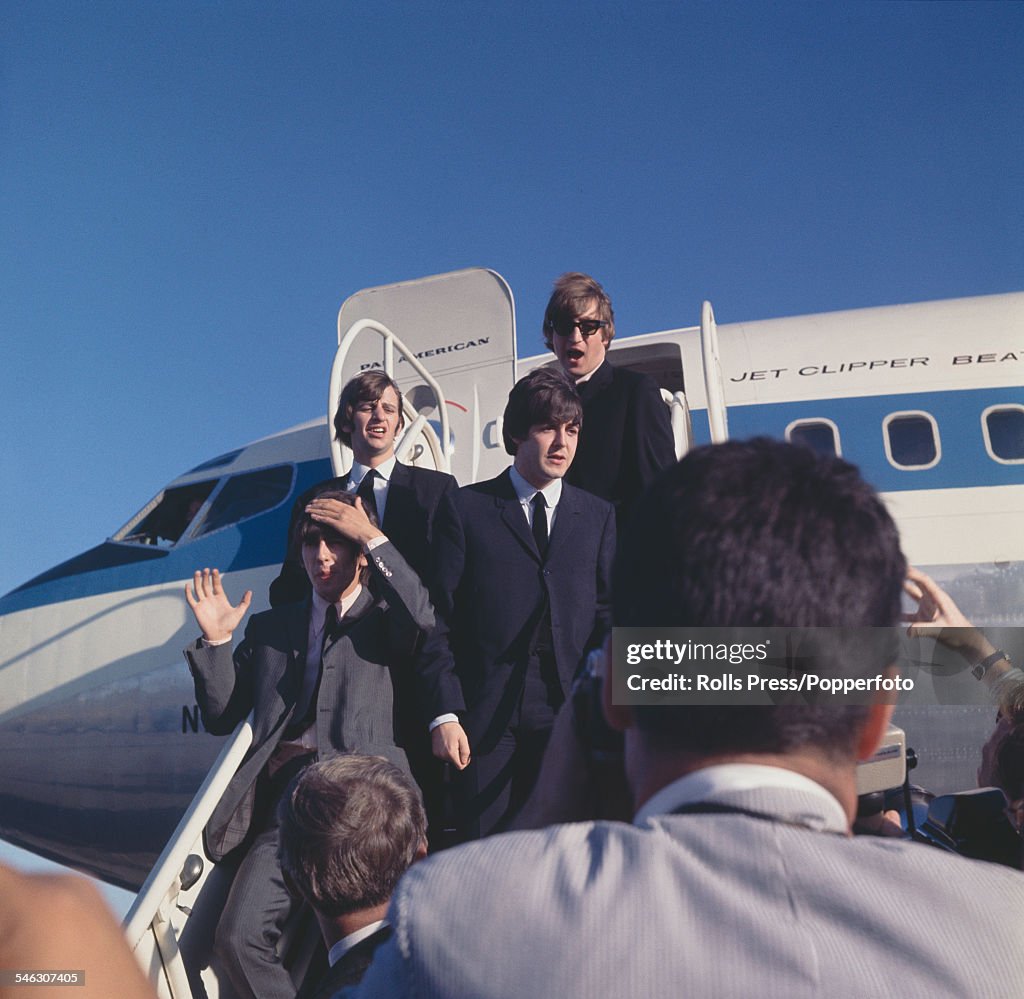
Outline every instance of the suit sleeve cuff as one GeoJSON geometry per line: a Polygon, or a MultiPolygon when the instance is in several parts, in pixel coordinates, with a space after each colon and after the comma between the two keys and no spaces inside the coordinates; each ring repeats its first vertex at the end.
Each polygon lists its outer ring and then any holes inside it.
{"type": "Polygon", "coordinates": [[[441,725],[453,722],[458,722],[458,716],[453,713],[447,713],[438,716],[430,722],[429,729],[430,732],[441,725]]]}

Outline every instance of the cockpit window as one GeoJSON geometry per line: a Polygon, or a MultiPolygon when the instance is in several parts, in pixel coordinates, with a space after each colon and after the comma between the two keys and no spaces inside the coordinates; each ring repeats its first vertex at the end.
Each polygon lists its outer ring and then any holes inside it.
{"type": "Polygon", "coordinates": [[[209,509],[198,525],[190,534],[194,537],[199,537],[271,509],[286,499],[292,491],[294,470],[292,465],[283,465],[234,476],[227,480],[213,499],[209,509]]]}
{"type": "Polygon", "coordinates": [[[217,484],[217,478],[203,482],[166,489],[153,499],[124,528],[112,537],[116,541],[171,547],[179,541],[203,506],[217,484]]]}
{"type": "Polygon", "coordinates": [[[167,548],[187,542],[271,509],[287,499],[292,490],[294,475],[293,465],[282,465],[241,474],[225,479],[214,479],[166,489],[146,505],[112,540],[167,548]]]}

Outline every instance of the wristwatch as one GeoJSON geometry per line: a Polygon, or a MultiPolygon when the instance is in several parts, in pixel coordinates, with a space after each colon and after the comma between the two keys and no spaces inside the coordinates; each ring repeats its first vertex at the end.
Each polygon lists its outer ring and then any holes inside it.
{"type": "Polygon", "coordinates": [[[978,680],[982,680],[992,665],[1001,660],[1006,660],[1009,665],[1013,664],[1006,652],[1002,650],[997,650],[987,656],[971,668],[972,675],[978,680]]]}

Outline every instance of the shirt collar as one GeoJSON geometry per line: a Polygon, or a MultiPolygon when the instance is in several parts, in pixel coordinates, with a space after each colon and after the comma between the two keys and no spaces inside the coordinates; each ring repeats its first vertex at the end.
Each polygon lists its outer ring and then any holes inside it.
{"type": "Polygon", "coordinates": [[[521,504],[528,505],[532,502],[535,495],[540,492],[544,495],[546,507],[550,510],[554,509],[560,500],[562,489],[562,479],[553,479],[543,490],[539,490],[531,484],[520,474],[513,464],[509,469],[512,485],[521,504]]]}
{"type": "MultiPolygon", "coordinates": [[[[354,460],[349,473],[349,481],[350,487],[357,487],[370,469],[370,467],[354,460]]],[[[382,480],[389,482],[397,460],[393,454],[391,457],[373,469],[382,480]]]]}
{"type": "Polygon", "coordinates": [[[662,788],[643,804],[634,819],[634,824],[640,825],[657,815],[664,815],[684,805],[712,800],[725,793],[774,788],[796,790],[812,795],[819,801],[825,821],[825,829],[847,832],[849,825],[847,817],[838,800],[823,786],[803,775],[784,768],[759,764],[743,764],[736,763],[714,765],[700,769],[681,777],[662,788]]]}
{"type": "Polygon", "coordinates": [[[379,929],[388,924],[386,918],[372,922],[337,941],[331,948],[328,955],[329,963],[332,967],[340,961],[344,955],[358,943],[372,935],[379,929]]]}
{"type": "MultiPolygon", "coordinates": [[[[318,638],[322,633],[325,623],[328,604],[314,589],[312,593],[312,601],[311,620],[313,624],[313,630],[314,638],[318,638]]],[[[361,593],[362,585],[358,583],[353,591],[336,603],[339,621],[349,611],[361,593]]]]}

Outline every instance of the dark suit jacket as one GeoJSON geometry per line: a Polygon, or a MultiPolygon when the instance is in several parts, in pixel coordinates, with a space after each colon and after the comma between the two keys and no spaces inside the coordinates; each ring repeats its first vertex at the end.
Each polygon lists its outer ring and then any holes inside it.
{"type": "Polygon", "coordinates": [[[332,999],[339,990],[359,983],[373,959],[374,953],[378,946],[390,938],[393,932],[391,925],[383,925],[368,937],[360,941],[343,955],[318,982],[307,988],[305,984],[295,999],[332,999]]]}
{"type": "Polygon", "coordinates": [[[522,672],[545,602],[549,603],[556,664],[564,695],[568,695],[572,678],[585,652],[600,641],[610,624],[610,576],[615,544],[615,514],[610,504],[572,486],[564,485],[545,559],[541,559],[507,471],[494,479],[460,488],[455,501],[458,517],[447,534],[438,536],[438,627],[418,665],[424,700],[433,706],[432,717],[449,712],[461,713],[472,746],[484,753],[503,726],[522,684],[522,672]]]}
{"type": "MultiPolygon", "coordinates": [[[[333,638],[325,643],[315,719],[320,758],[345,751],[382,755],[409,772],[403,743],[415,725],[404,716],[411,711],[412,660],[434,623],[433,609],[419,579],[391,544],[381,544],[370,553],[371,576],[376,586],[364,588],[333,638]]],[[[257,781],[292,718],[301,689],[307,653],[310,603],[286,605],[253,616],[233,657],[229,644],[207,647],[199,640],[185,650],[205,728],[213,734],[227,734],[253,712],[254,741],[213,813],[205,831],[207,850],[216,861],[244,841],[253,821],[257,781]]]]}
{"type": "Polygon", "coordinates": [[[616,507],[618,527],[622,527],[631,506],[661,470],[673,464],[676,459],[669,413],[654,379],[628,369],[615,367],[606,360],[588,381],[578,386],[583,406],[583,420],[577,452],[566,477],[568,482],[613,503],[616,507]]]}
{"type": "MultiPolygon", "coordinates": [[[[384,520],[381,529],[427,586],[431,587],[434,574],[434,563],[431,544],[437,519],[451,516],[452,503],[457,490],[457,482],[452,475],[396,462],[390,482],[384,520]]],[[[293,505],[288,534],[289,542],[280,574],[270,586],[270,602],[273,607],[305,599],[310,593],[309,582],[302,564],[300,550],[292,548],[290,542],[294,527],[309,501],[324,488],[348,489],[348,474],[320,483],[300,495],[293,505]]]]}

